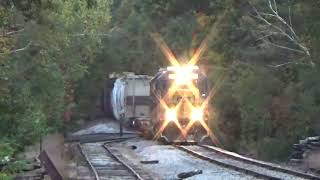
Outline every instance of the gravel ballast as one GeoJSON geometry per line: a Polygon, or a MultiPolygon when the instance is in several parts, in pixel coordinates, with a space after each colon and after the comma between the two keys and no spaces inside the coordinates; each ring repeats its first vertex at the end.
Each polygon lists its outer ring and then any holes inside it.
{"type": "Polygon", "coordinates": [[[114,144],[122,153],[124,157],[136,164],[147,171],[154,176],[155,179],[177,179],[177,176],[179,173],[197,170],[202,170],[203,173],[187,178],[193,180],[200,180],[223,179],[257,179],[257,178],[232,170],[225,168],[219,166],[200,159],[194,157],[169,145],[160,145],[155,142],[139,139],[134,140],[130,140],[119,144],[114,144]],[[160,163],[152,164],[143,164],[139,161],[147,161],[149,160],[158,160],[160,163]],[[138,148],[134,150],[130,148],[133,144],[138,148]]]}

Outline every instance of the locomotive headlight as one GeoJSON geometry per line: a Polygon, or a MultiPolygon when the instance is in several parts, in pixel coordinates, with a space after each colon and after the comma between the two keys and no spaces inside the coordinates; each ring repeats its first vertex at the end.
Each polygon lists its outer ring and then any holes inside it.
{"type": "Polygon", "coordinates": [[[176,110],[174,109],[167,109],[165,113],[165,120],[170,121],[175,121],[177,119],[176,110]]]}
{"type": "Polygon", "coordinates": [[[198,74],[194,73],[194,69],[195,70],[199,69],[198,66],[170,66],[166,69],[169,71],[173,71],[173,74],[169,74],[169,79],[171,79],[175,80],[176,84],[179,85],[185,85],[192,81],[192,80],[197,79],[198,79],[198,74]]]}
{"type": "Polygon", "coordinates": [[[203,112],[201,108],[193,108],[191,114],[191,120],[195,121],[199,121],[203,119],[203,112]]]}

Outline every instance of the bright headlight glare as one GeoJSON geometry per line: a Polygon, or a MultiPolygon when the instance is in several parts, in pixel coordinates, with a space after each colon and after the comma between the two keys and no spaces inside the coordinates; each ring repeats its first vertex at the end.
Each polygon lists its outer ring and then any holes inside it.
{"type": "Polygon", "coordinates": [[[169,71],[173,71],[173,74],[169,74],[169,79],[173,79],[178,85],[182,85],[186,84],[195,79],[198,79],[198,74],[194,73],[194,70],[196,70],[199,68],[196,66],[171,66],[166,69],[169,71]]]}
{"type": "Polygon", "coordinates": [[[203,113],[202,109],[198,108],[194,108],[193,110],[192,108],[191,119],[194,121],[198,121],[203,119],[203,113]]]}
{"type": "Polygon", "coordinates": [[[174,109],[168,109],[167,111],[166,109],[165,115],[165,119],[168,121],[175,121],[177,117],[176,116],[176,110],[174,109]]]}

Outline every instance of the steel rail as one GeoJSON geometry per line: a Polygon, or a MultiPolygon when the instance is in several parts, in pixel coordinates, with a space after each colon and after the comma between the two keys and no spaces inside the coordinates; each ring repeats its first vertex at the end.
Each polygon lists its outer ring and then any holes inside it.
{"type": "Polygon", "coordinates": [[[201,153],[195,151],[187,148],[188,147],[182,146],[180,146],[176,145],[175,147],[181,150],[198,158],[204,160],[218,165],[226,168],[230,169],[247,174],[252,176],[261,178],[265,179],[274,180],[281,180],[281,178],[279,178],[272,176],[264,174],[248,169],[237,166],[220,161],[209,157],[201,154],[201,153]]]}
{"type": "Polygon", "coordinates": [[[100,178],[96,170],[90,161],[87,155],[85,155],[87,154],[83,152],[82,148],[80,143],[78,143],[78,147],[80,152],[85,159],[90,168],[94,174],[96,180],[100,180],[100,178]]]}
{"type": "Polygon", "coordinates": [[[310,174],[308,174],[290,169],[282,167],[272,164],[257,160],[245,157],[238,155],[238,154],[223,150],[222,149],[211,146],[205,145],[197,145],[211,151],[229,158],[240,161],[250,164],[254,165],[268,169],[277,171],[296,176],[303,178],[315,180],[320,180],[320,177],[310,174]]]}
{"type": "Polygon", "coordinates": [[[108,150],[108,154],[109,152],[111,156],[127,168],[138,180],[144,180],[132,167],[122,160],[109,149],[106,145],[102,145],[106,150],[107,152],[108,150]]]}
{"type": "Polygon", "coordinates": [[[121,137],[119,133],[94,133],[96,134],[92,134],[74,135],[70,135],[65,138],[65,142],[75,142],[86,143],[97,142],[101,142],[110,140],[123,139],[129,139],[138,137],[142,134],[136,133],[124,133],[121,137]]]}

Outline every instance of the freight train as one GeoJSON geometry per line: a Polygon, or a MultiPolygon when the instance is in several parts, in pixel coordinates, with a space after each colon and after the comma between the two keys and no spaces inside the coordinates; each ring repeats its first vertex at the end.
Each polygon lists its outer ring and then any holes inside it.
{"type": "Polygon", "coordinates": [[[114,117],[118,120],[123,120],[128,124],[138,127],[142,131],[150,133],[154,139],[161,139],[170,142],[200,142],[209,137],[210,131],[208,127],[208,122],[209,112],[208,101],[210,88],[208,80],[204,72],[201,71],[198,66],[185,65],[187,66],[171,66],[164,69],[160,69],[154,77],[143,75],[136,75],[132,73],[127,73],[113,79],[112,86],[106,89],[104,94],[110,98],[104,98],[104,110],[111,109],[114,117]]]}

